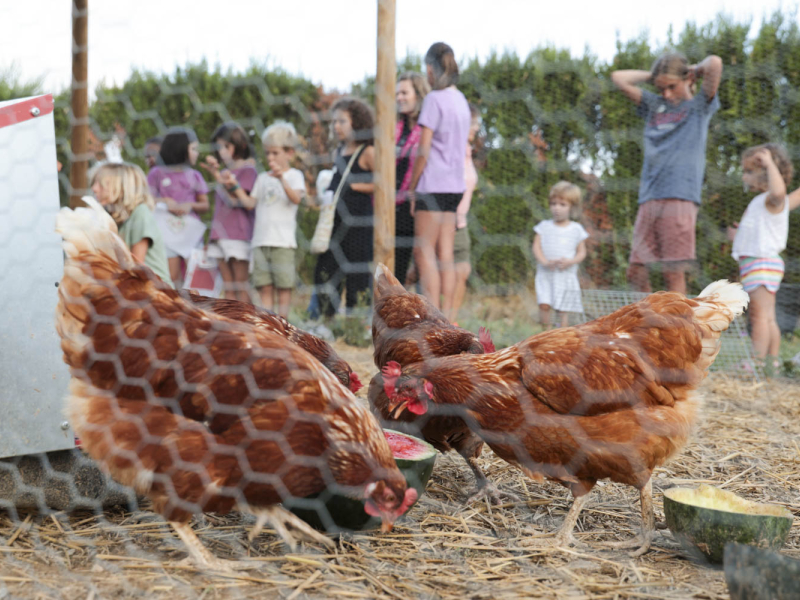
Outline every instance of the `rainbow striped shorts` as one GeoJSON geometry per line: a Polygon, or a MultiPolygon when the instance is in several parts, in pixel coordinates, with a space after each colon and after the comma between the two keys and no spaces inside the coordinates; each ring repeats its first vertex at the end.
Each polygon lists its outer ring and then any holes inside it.
{"type": "Polygon", "coordinates": [[[764,286],[768,291],[774,294],[779,288],[784,275],[785,267],[783,259],[779,256],[767,258],[741,257],[739,261],[740,280],[746,292],[751,292],[755,290],[760,286],[764,286]]]}

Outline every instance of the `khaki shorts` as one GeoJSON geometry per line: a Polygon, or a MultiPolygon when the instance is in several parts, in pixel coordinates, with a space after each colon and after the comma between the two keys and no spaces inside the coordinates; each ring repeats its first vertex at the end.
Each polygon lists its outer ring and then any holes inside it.
{"type": "Polygon", "coordinates": [[[254,287],[274,286],[281,289],[294,289],[297,271],[295,261],[296,249],[276,247],[258,247],[253,249],[251,261],[251,279],[254,287]]]}
{"type": "Polygon", "coordinates": [[[695,260],[696,225],[698,205],[690,201],[675,199],[648,200],[639,206],[634,227],[630,260],[630,264],[645,264],[661,262],[672,262],[691,261],[695,260]]]}
{"type": "Polygon", "coordinates": [[[471,243],[469,235],[468,228],[464,227],[456,230],[454,241],[454,263],[470,262],[470,253],[471,243]]]}

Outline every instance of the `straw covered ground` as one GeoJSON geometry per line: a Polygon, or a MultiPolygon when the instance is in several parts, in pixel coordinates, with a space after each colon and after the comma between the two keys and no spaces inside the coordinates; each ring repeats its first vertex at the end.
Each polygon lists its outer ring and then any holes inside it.
{"type": "MultiPolygon", "coordinates": [[[[0,511],[0,598],[153,598],[158,599],[287,598],[441,598],[445,599],[549,597],[590,598],[728,598],[723,574],[692,562],[684,556],[668,530],[657,531],[652,551],[638,559],[602,547],[601,542],[625,539],[636,532],[640,522],[637,492],[615,484],[600,484],[584,510],[576,534],[586,546],[564,549],[549,547],[547,535],[559,526],[571,502],[567,491],[559,486],[533,483],[485,450],[482,461],[491,480],[522,498],[525,504],[490,507],[485,504],[463,505],[473,480],[458,456],[440,456],[424,497],[388,536],[371,533],[342,538],[334,554],[306,545],[302,553],[289,553],[269,529],[251,543],[246,539],[251,519],[235,514],[225,517],[208,515],[194,522],[201,539],[219,557],[253,561],[254,568],[235,576],[204,573],[181,561],[187,556],[179,540],[161,518],[149,512],[107,511],[103,514],[22,514],[16,519],[0,511]]],[[[703,422],[686,450],[653,477],[657,519],[663,522],[662,491],[670,486],[709,483],[757,501],[777,502],[793,511],[796,521],[784,552],[800,559],[800,384],[776,380],[763,384],[749,384],[714,375],[703,386],[706,402],[703,422]]],[[[374,371],[369,350],[338,345],[337,349],[366,382],[374,371]]]]}

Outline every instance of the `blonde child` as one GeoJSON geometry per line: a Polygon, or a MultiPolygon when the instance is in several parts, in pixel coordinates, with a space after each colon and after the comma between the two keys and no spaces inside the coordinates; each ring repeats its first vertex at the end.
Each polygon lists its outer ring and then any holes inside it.
{"type": "Polygon", "coordinates": [[[580,203],[581,191],[579,187],[566,181],[560,181],[551,188],[549,195],[549,205],[552,218],[541,222],[534,227],[535,234],[532,251],[538,263],[535,279],[535,288],[540,314],[540,320],[545,329],[550,328],[550,311],[553,307],[561,316],[561,326],[569,325],[569,313],[583,313],[578,276],[578,266],[586,257],[586,249],[585,240],[589,237],[582,225],[570,219],[570,213],[580,203]]]}
{"type": "Polygon", "coordinates": [[[223,183],[238,204],[249,209],[255,209],[255,221],[252,240],[251,276],[253,284],[258,290],[263,307],[273,311],[277,294],[277,313],[288,319],[292,292],[296,279],[295,255],[297,246],[295,233],[297,208],[305,195],[305,180],[302,172],[290,166],[299,143],[294,126],[286,122],[279,121],[267,128],[262,135],[262,142],[269,171],[259,175],[250,195],[243,189],[232,172],[228,170],[223,176],[223,183]]]}
{"type": "Polygon", "coordinates": [[[218,267],[224,283],[225,297],[250,304],[249,285],[249,266],[254,225],[254,212],[247,208],[233,205],[239,203],[232,196],[239,185],[247,194],[253,189],[258,173],[249,160],[251,156],[249,140],[243,128],[236,123],[230,122],[218,126],[211,139],[215,152],[213,156],[208,156],[201,165],[216,179],[215,203],[208,248],[208,256],[217,260],[218,267]],[[237,183],[226,189],[224,182],[226,170],[234,175],[237,183]]]}
{"type": "MultiPolygon", "coordinates": [[[[150,170],[146,178],[156,202],[165,202],[170,213],[180,216],[190,215],[199,220],[199,214],[209,210],[208,187],[201,173],[192,167],[196,164],[199,154],[197,137],[192,129],[178,127],[170,129],[164,137],[159,152],[161,163],[150,170]]],[[[167,254],[171,279],[180,287],[185,260],[189,256],[182,256],[174,249],[167,247],[167,254]]]]}
{"type": "Polygon", "coordinates": [[[168,285],[172,286],[167,259],[167,255],[162,236],[153,216],[154,200],[150,194],[146,178],[141,168],[135,164],[123,163],[104,163],[95,170],[91,178],[91,188],[97,201],[104,206],[118,225],[120,236],[130,249],[132,254],[137,261],[146,265],[168,285]]]}
{"type": "Polygon", "coordinates": [[[759,361],[767,360],[767,367],[774,369],[779,368],[780,330],[776,320],[775,297],[784,273],[784,262],[779,254],[786,248],[789,224],[789,212],[800,206],[800,188],[787,196],[787,186],[792,180],[793,168],[786,149],[777,144],[769,143],[746,149],[742,157],[742,178],[745,188],[758,194],[749,204],[739,224],[734,226],[735,235],[733,241],[732,255],[739,263],[740,279],[751,300],[748,313],[750,321],[754,354],[759,361]]]}

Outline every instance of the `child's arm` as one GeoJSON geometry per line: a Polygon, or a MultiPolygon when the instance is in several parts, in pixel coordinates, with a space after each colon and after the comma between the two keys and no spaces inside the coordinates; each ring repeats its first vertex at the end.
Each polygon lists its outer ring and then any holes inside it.
{"type": "Polygon", "coordinates": [[[132,245],[130,249],[131,253],[136,261],[141,264],[144,264],[146,255],[152,241],[148,238],[144,238],[132,245]]]}
{"type": "Polygon", "coordinates": [[[587,255],[585,240],[582,240],[578,245],[575,257],[573,259],[565,261],[567,266],[577,265],[584,261],[587,255]]]}
{"type": "Polygon", "coordinates": [[[766,200],[767,207],[770,212],[777,213],[782,212],[787,192],[785,183],[776,164],[772,158],[770,151],[766,149],[762,149],[757,152],[754,157],[758,164],[766,169],[768,181],[768,194],[766,200]]]}
{"type": "Polygon", "coordinates": [[[787,195],[787,200],[789,204],[789,210],[792,211],[800,206],[800,188],[797,189],[787,195]]]}
{"type": "Polygon", "coordinates": [[[722,60],[719,56],[713,55],[709,55],[700,63],[693,67],[693,77],[702,77],[702,90],[707,100],[712,100],[716,94],[721,80],[723,65],[722,60]]]}
{"type": "Polygon", "coordinates": [[[195,199],[197,201],[190,203],[185,203],[181,206],[189,207],[186,212],[193,210],[197,213],[203,213],[209,210],[210,204],[207,193],[203,193],[201,194],[196,194],[195,199]]]}
{"type": "Polygon", "coordinates": [[[411,180],[409,185],[408,196],[411,203],[411,214],[414,215],[415,203],[415,191],[422,173],[425,168],[431,148],[433,135],[433,130],[422,125],[421,130],[421,135],[416,157],[413,167],[411,180]]]}
{"type": "MultiPolygon", "coordinates": [[[[359,157],[359,165],[364,169],[373,172],[375,167],[375,151],[374,146],[368,146],[362,153],[361,157],[359,157]]],[[[350,187],[353,191],[363,193],[370,194],[374,193],[375,186],[374,182],[359,182],[350,184],[350,187]]]]}
{"type": "Polygon", "coordinates": [[[532,249],[535,258],[537,262],[543,267],[549,267],[550,263],[544,256],[541,244],[541,236],[537,233],[534,238],[532,249]]]}
{"type": "Polygon", "coordinates": [[[617,87],[630,99],[638,105],[641,101],[642,95],[642,91],[639,85],[651,81],[651,72],[642,70],[619,70],[612,72],[611,77],[612,83],[617,87]]]}
{"type": "Polygon", "coordinates": [[[257,199],[249,194],[242,188],[234,174],[230,171],[225,171],[221,173],[221,182],[232,201],[247,209],[254,209],[257,203],[257,199]]]}

